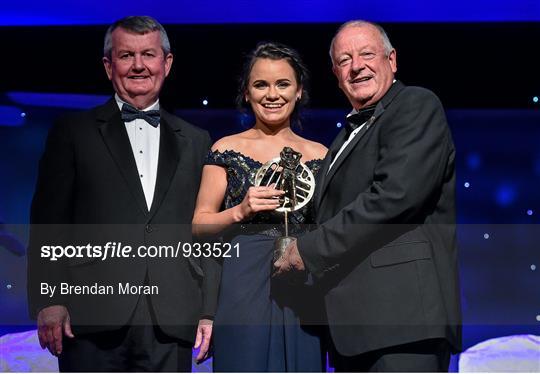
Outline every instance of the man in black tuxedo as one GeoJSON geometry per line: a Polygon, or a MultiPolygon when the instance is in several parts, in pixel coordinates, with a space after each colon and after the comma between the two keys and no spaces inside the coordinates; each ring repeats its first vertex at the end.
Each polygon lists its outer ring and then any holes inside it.
{"type": "Polygon", "coordinates": [[[152,17],[136,16],[118,20],[108,30],[105,38],[103,64],[116,93],[108,102],[87,112],[75,114],[57,122],[50,131],[41,163],[31,213],[31,230],[28,269],[29,312],[37,319],[40,344],[58,358],[61,371],[191,371],[192,343],[200,350],[197,360],[206,358],[212,331],[212,318],[216,305],[220,266],[214,260],[183,256],[185,252],[157,256],[144,247],[191,243],[191,222],[204,159],[210,145],[209,134],[166,112],[159,104],[159,93],[174,61],[165,29],[152,17]],[[109,244],[107,258],[97,258],[83,249],[80,257],[66,254],[55,261],[43,256],[42,245],[87,245],[103,249],[109,244]],[[113,242],[119,248],[132,247],[126,259],[112,255],[113,242]],[[61,293],[61,286],[70,287],[61,293]]]}
{"type": "Polygon", "coordinates": [[[455,150],[442,105],[434,93],[419,87],[408,87],[393,78],[397,70],[396,53],[381,26],[366,21],[352,21],[341,26],[334,38],[330,50],[334,72],[341,88],[354,108],[347,118],[348,124],[335,139],[321,169],[315,195],[317,229],[298,239],[275,264],[277,273],[306,269],[326,288],[325,301],[330,332],[335,355],[334,362],[337,371],[448,371],[450,352],[459,350],[461,342],[459,293],[455,231],[455,150]]]}

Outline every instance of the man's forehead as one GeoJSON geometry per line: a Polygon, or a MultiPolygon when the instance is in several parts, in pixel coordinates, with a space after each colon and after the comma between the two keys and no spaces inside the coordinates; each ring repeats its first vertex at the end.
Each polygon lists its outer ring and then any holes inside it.
{"type": "Polygon", "coordinates": [[[351,44],[355,47],[358,46],[354,44],[360,43],[363,46],[384,46],[382,37],[379,31],[374,27],[368,24],[366,25],[354,25],[346,27],[337,34],[334,43],[334,52],[341,47],[348,48],[351,44]]]}
{"type": "Polygon", "coordinates": [[[112,39],[113,48],[136,47],[143,47],[147,49],[156,48],[160,48],[161,44],[161,37],[159,31],[152,31],[143,33],[139,33],[119,28],[114,31],[112,39]],[[115,32],[118,30],[122,30],[117,33],[115,32]]]}

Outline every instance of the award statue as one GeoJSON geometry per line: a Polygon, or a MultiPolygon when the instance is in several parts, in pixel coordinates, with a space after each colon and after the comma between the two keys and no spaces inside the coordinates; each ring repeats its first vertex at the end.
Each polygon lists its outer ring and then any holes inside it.
{"type": "Polygon", "coordinates": [[[275,210],[284,214],[284,219],[285,235],[276,239],[274,254],[274,262],[284,254],[285,248],[296,238],[289,236],[288,219],[288,213],[302,208],[309,202],[313,195],[315,188],[315,179],[310,169],[304,164],[300,162],[302,154],[289,147],[284,147],[280,153],[280,157],[272,159],[263,165],[257,172],[255,178],[255,186],[269,186],[275,183],[275,188],[285,192],[280,198],[280,206],[275,210]]]}

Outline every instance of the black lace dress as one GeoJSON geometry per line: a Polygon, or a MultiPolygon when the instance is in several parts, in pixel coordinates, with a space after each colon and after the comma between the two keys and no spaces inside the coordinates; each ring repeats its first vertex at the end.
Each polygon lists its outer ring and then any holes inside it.
{"type": "MultiPolygon", "coordinates": [[[[283,215],[275,212],[263,212],[256,215],[249,221],[236,226],[226,234],[226,240],[239,247],[239,255],[224,259],[218,306],[214,323],[214,371],[281,372],[285,371],[322,372],[325,368],[320,336],[320,327],[315,324],[322,309],[322,299],[314,287],[271,278],[273,248],[275,238],[282,235],[283,215]]],[[[263,164],[236,151],[213,152],[208,155],[207,164],[226,167],[228,183],[222,209],[227,209],[240,204],[248,190],[253,184],[256,172],[263,164]]],[[[289,215],[291,236],[300,236],[310,221],[310,203],[302,209],[289,215]]],[[[321,166],[322,160],[313,160],[306,163],[315,175],[321,166]]]]}

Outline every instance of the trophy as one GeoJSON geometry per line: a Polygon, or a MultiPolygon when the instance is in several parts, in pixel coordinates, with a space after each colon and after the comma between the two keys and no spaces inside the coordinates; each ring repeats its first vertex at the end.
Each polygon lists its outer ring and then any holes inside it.
{"type": "Polygon", "coordinates": [[[296,239],[293,237],[289,236],[288,213],[298,210],[305,206],[313,196],[315,188],[315,179],[310,169],[304,164],[300,162],[302,154],[289,147],[284,147],[280,153],[280,157],[273,158],[262,166],[257,172],[255,178],[255,186],[269,186],[275,183],[275,188],[285,192],[280,198],[280,206],[276,210],[277,212],[284,213],[284,221],[285,235],[276,239],[274,251],[274,261],[278,260],[284,253],[287,246],[296,239]]]}

